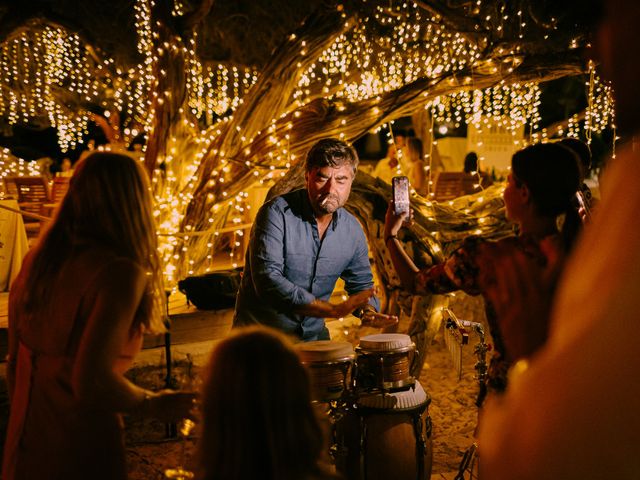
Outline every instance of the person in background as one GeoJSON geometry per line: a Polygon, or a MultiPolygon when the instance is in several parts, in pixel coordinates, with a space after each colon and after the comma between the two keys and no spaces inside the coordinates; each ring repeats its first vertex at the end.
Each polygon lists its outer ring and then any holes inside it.
{"type": "Polygon", "coordinates": [[[143,150],[146,143],[146,136],[144,133],[140,133],[132,139],[127,149],[131,154],[135,158],[142,161],[144,158],[144,154],[143,150]]]}
{"type": "MultiPolygon", "coordinates": [[[[619,136],[626,141],[606,168],[602,182],[602,195],[596,212],[567,263],[561,278],[551,314],[549,339],[540,351],[518,364],[506,395],[486,402],[479,433],[481,478],[493,480],[588,479],[636,480],[640,471],[640,390],[637,328],[640,308],[640,227],[637,220],[640,209],[640,159],[637,142],[640,129],[640,93],[637,80],[640,75],[640,63],[629,61],[630,52],[640,50],[640,3],[628,0],[606,0],[604,16],[595,43],[604,77],[611,81],[616,103],[616,124],[619,136]]],[[[545,272],[536,270],[521,257],[513,257],[500,263],[496,268],[517,281],[504,294],[502,302],[519,311],[519,320],[523,326],[535,321],[529,310],[539,288],[530,287],[545,272]]],[[[597,2],[588,2],[579,6],[586,12],[598,12],[597,2]]]]}
{"type": "Polygon", "coordinates": [[[494,182],[490,175],[480,170],[479,159],[478,155],[474,152],[469,152],[465,157],[464,161],[463,172],[469,175],[473,176],[473,183],[469,184],[465,186],[465,194],[477,193],[480,187],[485,188],[489,186],[494,182]]]}
{"type": "Polygon", "coordinates": [[[406,139],[406,145],[403,150],[406,163],[409,165],[409,169],[407,173],[411,187],[420,195],[425,196],[427,192],[427,184],[428,180],[426,176],[426,167],[423,156],[423,145],[421,140],[416,137],[410,137],[406,139]]]}
{"type": "Polygon", "coordinates": [[[170,422],[188,416],[194,396],[190,394],[170,391],[155,393],[134,385],[124,375],[142,344],[143,332],[163,332],[163,293],[149,183],[141,165],[129,157],[108,153],[94,153],[79,163],[68,190],[49,228],[25,259],[21,270],[10,291],[9,304],[9,335],[7,365],[10,413],[3,459],[2,479],[127,479],[121,413],[150,416],[170,422]]]}
{"type": "Polygon", "coordinates": [[[396,317],[377,313],[379,302],[373,295],[373,281],[366,238],[358,220],[343,207],[347,202],[358,164],[358,158],[354,148],[341,141],[329,138],[318,141],[309,151],[306,158],[306,188],[296,190],[275,198],[261,207],[252,228],[241,284],[238,291],[233,323],[234,327],[255,324],[264,324],[279,329],[304,341],[329,340],[329,333],[324,318],[340,318],[352,313],[359,315],[364,323],[382,326],[398,322],[396,317]],[[337,278],[342,278],[349,298],[339,303],[329,303],[337,278]]]}
{"type": "MultiPolygon", "coordinates": [[[[398,149],[401,149],[405,147],[408,136],[406,131],[402,129],[396,129],[393,131],[393,135],[394,143],[398,149]]],[[[415,133],[411,133],[412,136],[415,133]]]]}
{"type": "MultiPolygon", "coordinates": [[[[559,269],[563,252],[568,251],[576,237],[581,224],[576,210],[570,204],[579,186],[579,175],[576,155],[567,148],[554,144],[535,144],[513,154],[511,172],[503,195],[508,219],[517,225],[519,234],[496,241],[488,241],[476,236],[467,237],[458,249],[442,263],[423,270],[418,269],[402,247],[397,236],[408,214],[395,215],[392,203],[388,209],[385,221],[385,240],[394,266],[404,288],[415,293],[445,293],[460,290],[472,295],[484,294],[486,302],[486,314],[494,347],[486,386],[491,390],[501,392],[505,389],[507,380],[506,373],[513,360],[520,358],[521,350],[532,351],[544,341],[546,334],[546,324],[541,321],[536,332],[532,333],[527,343],[512,345],[511,351],[504,343],[497,316],[491,300],[495,286],[495,259],[521,251],[535,263],[546,266],[550,263],[544,251],[550,249],[558,253],[554,258],[554,272],[559,269]],[[562,230],[558,230],[556,219],[563,213],[566,218],[562,230]]],[[[477,404],[481,404],[486,391],[480,393],[477,404]]]]}
{"type": "Polygon", "coordinates": [[[66,157],[62,160],[60,167],[60,172],[56,175],[58,176],[67,177],[72,176],[73,172],[73,166],[71,161],[70,158],[66,157]]]}
{"type": "Polygon", "coordinates": [[[401,152],[398,148],[395,143],[389,144],[386,157],[378,161],[373,171],[372,176],[377,177],[391,185],[393,176],[406,175],[406,170],[401,162],[399,152],[401,152]]]}
{"type": "Polygon", "coordinates": [[[464,160],[464,164],[463,169],[464,173],[473,174],[475,175],[479,170],[478,159],[478,155],[474,152],[470,152],[466,154],[464,160]]]}
{"type": "Polygon", "coordinates": [[[217,345],[211,355],[205,375],[201,403],[202,431],[196,454],[196,479],[201,480],[260,479],[265,480],[317,480],[334,478],[321,463],[322,452],[326,450],[326,436],[312,407],[309,378],[289,340],[281,333],[267,327],[255,326],[236,330],[217,345]]]}
{"type": "Polygon", "coordinates": [[[591,168],[592,160],[591,150],[587,144],[576,138],[567,137],[559,140],[560,144],[573,150],[578,156],[580,160],[579,166],[581,167],[581,186],[579,191],[575,198],[575,202],[579,209],[583,221],[586,222],[590,220],[594,201],[590,188],[586,185],[585,180],[589,176],[591,168]]]}

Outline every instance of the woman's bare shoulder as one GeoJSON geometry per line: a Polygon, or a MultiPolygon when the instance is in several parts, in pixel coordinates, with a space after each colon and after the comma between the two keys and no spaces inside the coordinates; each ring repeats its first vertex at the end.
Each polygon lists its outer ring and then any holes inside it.
{"type": "Polygon", "coordinates": [[[133,283],[142,282],[145,276],[145,272],[141,265],[129,258],[125,257],[105,248],[93,247],[83,249],[72,254],[62,268],[59,279],[63,283],[76,286],[80,288],[85,287],[87,293],[93,290],[109,287],[117,289],[131,287],[133,283]]]}
{"type": "Polygon", "coordinates": [[[132,259],[107,248],[99,246],[87,247],[79,249],[72,254],[69,259],[69,263],[77,267],[85,265],[93,268],[94,271],[103,268],[111,266],[129,266],[131,269],[142,268],[139,264],[132,259]]]}

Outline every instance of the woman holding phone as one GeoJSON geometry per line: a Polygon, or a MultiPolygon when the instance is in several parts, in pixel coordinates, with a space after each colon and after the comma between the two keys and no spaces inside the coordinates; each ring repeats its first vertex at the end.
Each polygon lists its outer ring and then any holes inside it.
{"type": "MultiPolygon", "coordinates": [[[[472,295],[482,294],[485,298],[487,319],[495,347],[486,386],[495,391],[503,391],[506,386],[506,371],[515,359],[532,354],[546,339],[546,322],[541,318],[536,335],[526,339],[526,343],[506,346],[498,324],[498,319],[491,301],[492,295],[498,295],[494,265],[501,256],[522,253],[546,271],[548,291],[543,296],[546,302],[551,301],[555,280],[565,254],[571,247],[580,229],[581,221],[572,201],[579,186],[579,169],[576,156],[571,150],[558,144],[535,144],[516,152],[512,158],[512,166],[503,195],[507,219],[515,223],[519,234],[496,241],[488,241],[476,236],[466,237],[461,246],[442,263],[422,270],[418,269],[402,247],[397,237],[404,221],[410,218],[408,213],[396,213],[393,204],[388,209],[385,221],[385,239],[392,261],[404,288],[415,293],[444,293],[460,290],[472,295]],[[559,230],[557,218],[564,214],[563,226],[559,230]]],[[[486,391],[482,391],[478,400],[481,404],[486,391]]],[[[540,305],[543,310],[548,306],[540,305]]]]}

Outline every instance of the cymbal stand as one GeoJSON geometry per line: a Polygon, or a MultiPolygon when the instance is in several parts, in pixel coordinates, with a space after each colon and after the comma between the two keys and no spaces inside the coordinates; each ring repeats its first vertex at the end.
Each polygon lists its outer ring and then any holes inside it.
{"type": "MultiPolygon", "coordinates": [[[[486,380],[488,369],[486,357],[491,347],[486,342],[484,327],[480,323],[458,319],[452,311],[445,307],[443,311],[445,330],[445,342],[449,348],[460,379],[462,374],[462,346],[469,343],[469,331],[475,333],[479,340],[473,349],[477,360],[474,367],[479,386],[479,393],[476,405],[479,409],[480,403],[486,393],[486,380]]],[[[478,450],[478,444],[474,441],[470,447],[465,451],[454,480],[477,480],[477,465],[479,457],[478,450]]]]}

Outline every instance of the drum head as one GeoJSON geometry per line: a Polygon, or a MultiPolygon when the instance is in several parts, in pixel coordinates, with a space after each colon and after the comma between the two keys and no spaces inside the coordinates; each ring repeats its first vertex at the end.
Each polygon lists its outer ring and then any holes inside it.
{"type": "Polygon", "coordinates": [[[345,359],[349,359],[354,357],[354,350],[351,343],[344,341],[319,340],[315,341],[296,344],[296,349],[300,358],[303,363],[324,362],[338,361],[345,359]]]}
{"type": "Polygon", "coordinates": [[[378,334],[361,337],[359,347],[362,349],[368,351],[390,351],[404,349],[413,345],[410,336],[403,334],[389,333],[387,334],[378,334]]]}

